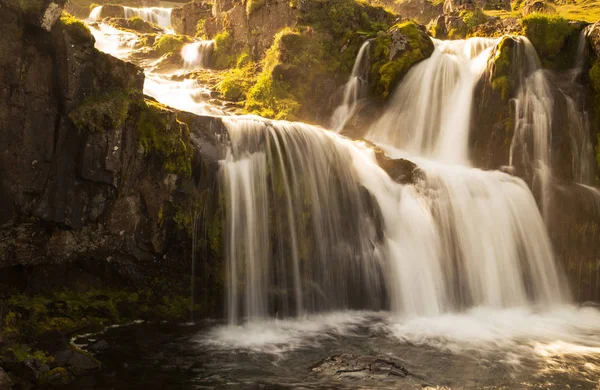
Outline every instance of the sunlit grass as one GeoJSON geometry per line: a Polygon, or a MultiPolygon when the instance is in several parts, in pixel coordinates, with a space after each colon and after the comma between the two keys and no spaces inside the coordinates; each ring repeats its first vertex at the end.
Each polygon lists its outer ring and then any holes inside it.
{"type": "MultiPolygon", "coordinates": [[[[592,23],[600,21],[600,0],[567,0],[568,4],[560,4],[554,5],[555,10],[558,15],[570,20],[578,20],[592,23]]],[[[518,1],[513,1],[513,11],[499,10],[488,10],[484,11],[485,15],[499,17],[503,19],[510,17],[522,17],[521,13],[522,3],[518,1]]]]}
{"type": "Polygon", "coordinates": [[[571,4],[557,5],[556,8],[557,13],[567,19],[574,20],[579,20],[586,21],[591,23],[600,21],[600,0],[572,0],[571,4]]]}

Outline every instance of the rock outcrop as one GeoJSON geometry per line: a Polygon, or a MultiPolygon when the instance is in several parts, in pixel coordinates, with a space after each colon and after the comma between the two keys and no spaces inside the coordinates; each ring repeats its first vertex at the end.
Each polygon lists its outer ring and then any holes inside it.
{"type": "MultiPolygon", "coordinates": [[[[194,124],[189,126],[173,111],[142,97],[144,75],[140,68],[102,53],[94,48],[94,39],[84,24],[66,15],[46,32],[44,17],[54,3],[46,2],[46,7],[35,10],[23,10],[18,3],[1,0],[0,25],[3,33],[0,39],[0,140],[0,269],[8,278],[2,290],[27,287],[31,291],[43,291],[49,288],[77,282],[67,270],[85,263],[85,270],[76,275],[90,274],[107,279],[107,283],[125,280],[140,286],[149,278],[178,279],[187,274],[191,241],[192,206],[189,199],[196,199],[196,187],[213,185],[217,168],[214,135],[218,128],[213,119],[187,118],[194,124]],[[53,274],[52,282],[35,277],[34,266],[53,274]],[[202,154],[206,148],[213,154],[202,154]]],[[[188,290],[182,277],[179,282],[182,291],[188,290]]],[[[211,209],[204,202],[202,210],[211,209]]],[[[209,247],[207,256],[214,252],[209,247]]]]}

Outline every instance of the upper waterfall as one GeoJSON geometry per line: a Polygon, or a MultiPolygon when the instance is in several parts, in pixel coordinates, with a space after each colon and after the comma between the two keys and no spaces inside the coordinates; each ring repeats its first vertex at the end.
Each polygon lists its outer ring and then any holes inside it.
{"type": "Polygon", "coordinates": [[[431,57],[412,68],[393,94],[382,117],[372,125],[367,137],[375,142],[395,146],[415,155],[427,157],[453,163],[468,164],[468,138],[471,120],[473,90],[477,81],[486,68],[488,58],[493,47],[499,42],[500,38],[472,38],[467,40],[449,41],[442,41],[434,39],[435,49],[431,57]]]}

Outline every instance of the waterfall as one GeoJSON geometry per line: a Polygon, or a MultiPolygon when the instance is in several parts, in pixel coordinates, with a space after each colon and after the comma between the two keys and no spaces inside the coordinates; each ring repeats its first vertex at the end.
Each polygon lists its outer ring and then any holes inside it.
{"type": "Polygon", "coordinates": [[[370,65],[369,49],[371,40],[367,40],[361,47],[355,61],[351,75],[344,88],[343,101],[341,105],[334,110],[331,121],[331,128],[338,132],[342,130],[347,122],[354,114],[360,101],[366,97],[368,82],[368,73],[370,65]]]}
{"type": "Polygon", "coordinates": [[[124,13],[126,18],[139,17],[144,20],[158,25],[164,28],[171,28],[171,18],[172,8],[161,8],[157,7],[141,8],[135,8],[124,6],[124,13]]]}
{"type": "Polygon", "coordinates": [[[208,65],[214,48],[214,40],[202,40],[191,43],[184,45],[181,52],[181,55],[184,61],[184,65],[183,68],[187,70],[192,70],[198,67],[204,67],[208,65]]]}
{"type": "Polygon", "coordinates": [[[379,120],[374,123],[367,137],[375,142],[392,145],[416,155],[436,158],[453,163],[466,163],[468,159],[468,138],[470,126],[473,91],[477,81],[486,68],[487,60],[492,49],[500,40],[490,38],[472,38],[468,40],[444,41],[433,39],[435,49],[431,57],[412,68],[398,87],[388,104],[388,108],[379,120]],[[398,124],[403,124],[401,132],[398,128],[398,124]]]}
{"type": "Polygon", "coordinates": [[[361,185],[354,171],[348,164],[354,147],[351,142],[329,134],[321,129],[300,123],[268,121],[257,117],[229,118],[224,119],[229,132],[231,143],[221,164],[221,181],[224,189],[226,209],[226,255],[228,267],[228,315],[230,322],[235,323],[240,317],[259,318],[272,313],[281,316],[300,315],[311,312],[350,308],[378,309],[383,307],[382,263],[377,248],[378,239],[376,221],[373,216],[371,198],[361,185]]]}
{"type": "Polygon", "coordinates": [[[88,21],[93,22],[97,22],[100,18],[100,17],[102,10],[102,6],[95,6],[91,11],[88,18],[88,21]]]}

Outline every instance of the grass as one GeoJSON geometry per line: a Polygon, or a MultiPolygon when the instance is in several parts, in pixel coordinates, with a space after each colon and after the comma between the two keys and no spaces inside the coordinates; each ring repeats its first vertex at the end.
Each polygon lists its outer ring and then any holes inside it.
{"type": "MultiPolygon", "coordinates": [[[[554,5],[555,11],[557,15],[569,20],[576,20],[594,23],[600,20],[600,0],[570,0],[568,4],[558,4],[554,5]]],[[[501,17],[502,19],[512,17],[521,17],[521,13],[520,9],[522,4],[517,2],[513,2],[513,11],[497,10],[485,10],[484,13],[489,16],[501,17]]]]}
{"type": "Polygon", "coordinates": [[[600,21],[600,0],[572,0],[574,3],[561,5],[556,5],[556,10],[559,15],[570,20],[580,20],[592,23],[600,21]]]}

